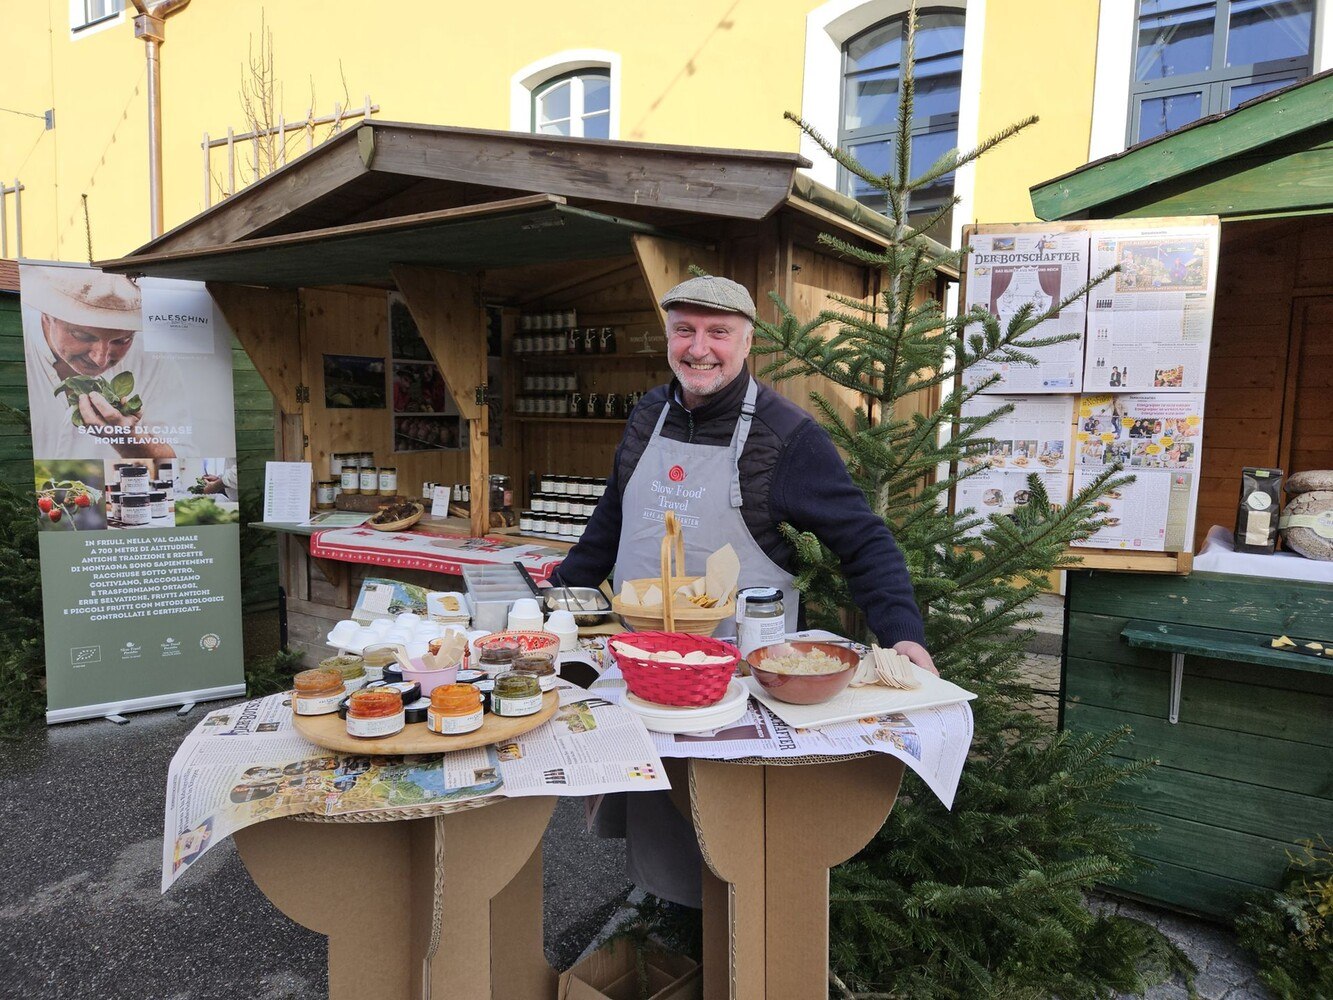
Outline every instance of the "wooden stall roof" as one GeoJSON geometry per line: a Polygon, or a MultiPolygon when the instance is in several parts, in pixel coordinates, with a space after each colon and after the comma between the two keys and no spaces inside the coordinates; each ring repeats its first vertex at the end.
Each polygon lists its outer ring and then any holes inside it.
{"type": "MultiPolygon", "coordinates": [[[[624,252],[629,233],[677,230],[716,220],[759,221],[786,207],[846,235],[883,246],[893,222],[857,203],[796,173],[810,162],[792,153],[664,145],[373,121],[358,125],[122,258],[101,264],[109,270],[230,281],[288,285],[352,283],[358,255],[393,253],[394,261],[477,267],[521,263],[545,244],[566,256],[578,237],[599,248],[588,257],[624,252]],[[543,196],[553,241],[543,244],[537,229],[525,229],[518,216],[538,210],[524,200],[543,196]],[[469,258],[461,247],[436,246],[446,232],[482,252],[469,258]],[[302,262],[318,241],[336,239],[336,253],[326,261],[320,241],[315,259],[302,262]],[[486,253],[499,231],[505,233],[500,259],[487,261],[486,253]],[[466,224],[447,214],[451,209],[483,212],[466,224]],[[286,262],[279,281],[264,264],[286,262]],[[407,247],[426,256],[403,257],[402,248],[407,247]]],[[[366,271],[383,276],[382,260],[366,271]]],[[[930,249],[938,255],[945,248],[931,241],[930,249]]]]}
{"type": "Polygon", "coordinates": [[[504,268],[558,259],[589,259],[632,254],[631,236],[636,233],[655,234],[655,227],[567,205],[562,197],[537,195],[400,217],[387,220],[242,241],[238,243],[183,251],[139,255],[103,265],[107,270],[151,274],[162,277],[294,288],[335,284],[393,287],[392,266],[403,264],[437,266],[453,270],[504,268]]]}
{"type": "Polygon", "coordinates": [[[1231,111],[1204,118],[1030,188],[1035,215],[1044,220],[1115,218],[1217,214],[1223,221],[1320,213],[1333,210],[1333,104],[1333,70],[1240,104],[1231,111]]]}

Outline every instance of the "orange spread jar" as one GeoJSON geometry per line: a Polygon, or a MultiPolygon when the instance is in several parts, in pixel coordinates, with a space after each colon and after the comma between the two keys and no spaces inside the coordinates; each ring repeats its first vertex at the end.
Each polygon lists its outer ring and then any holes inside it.
{"type": "Polygon", "coordinates": [[[369,738],[388,736],[401,731],[406,723],[402,695],[396,690],[385,687],[358,690],[352,693],[349,701],[346,719],[347,733],[354,736],[369,738]]]}
{"type": "Polygon", "coordinates": [[[427,714],[427,726],[430,731],[442,735],[456,735],[475,731],[483,725],[483,714],[481,692],[472,684],[449,684],[435,688],[431,696],[431,704],[427,714]]]}
{"type": "Polygon", "coordinates": [[[294,713],[301,715],[321,715],[336,712],[340,701],[345,694],[342,673],[338,669],[321,668],[302,671],[295,675],[292,704],[294,713]]]}

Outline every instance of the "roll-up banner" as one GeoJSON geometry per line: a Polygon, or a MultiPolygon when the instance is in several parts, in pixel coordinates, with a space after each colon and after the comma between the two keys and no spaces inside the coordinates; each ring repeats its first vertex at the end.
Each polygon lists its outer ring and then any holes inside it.
{"type": "Polygon", "coordinates": [[[46,651],[48,724],[244,694],[239,565],[239,515],[230,333],[202,283],[110,275],[88,266],[21,263],[20,289],[34,460],[34,517],[38,519],[46,651]]]}

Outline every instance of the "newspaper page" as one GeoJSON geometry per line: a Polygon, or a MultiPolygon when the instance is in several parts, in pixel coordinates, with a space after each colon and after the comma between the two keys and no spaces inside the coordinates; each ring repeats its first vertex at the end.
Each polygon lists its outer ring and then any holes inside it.
{"type": "MultiPolygon", "coordinates": [[[[955,513],[969,508],[984,516],[1012,514],[1030,501],[1029,474],[1040,473],[1050,502],[1062,506],[1068,501],[1068,474],[1071,458],[1074,414],[1078,396],[999,396],[983,395],[974,397],[963,405],[963,417],[983,416],[1008,404],[1013,404],[1013,411],[990,424],[982,433],[993,441],[987,455],[976,455],[969,464],[984,467],[959,483],[955,490],[955,513]]],[[[979,534],[983,526],[977,526],[972,533],[979,534]]]]}
{"type": "Polygon", "coordinates": [[[1218,226],[1130,229],[1093,232],[1091,236],[1093,274],[1117,265],[1121,270],[1089,293],[1087,342],[1083,387],[1086,392],[1115,391],[1203,392],[1206,382],[1217,270],[1218,226]]]}
{"type": "Polygon", "coordinates": [[[505,796],[547,795],[584,796],[620,791],[649,791],[670,789],[660,758],[647,730],[633,713],[596,693],[569,685],[559,688],[561,707],[554,718],[531,732],[496,746],[505,796]]]}
{"type": "Polygon", "coordinates": [[[1204,395],[1143,393],[1120,395],[1086,395],[1081,398],[1075,442],[1076,455],[1074,490],[1081,490],[1110,465],[1118,463],[1136,477],[1134,482],[1105,494],[1107,526],[1076,546],[1154,551],[1192,551],[1195,508],[1199,484],[1204,395]]]}
{"type": "MultiPolygon", "coordinates": [[[[1089,244],[1087,232],[1062,232],[1054,233],[1014,232],[1001,234],[975,234],[970,241],[973,249],[967,263],[966,307],[981,306],[999,318],[1003,331],[1021,306],[1030,305],[1040,315],[1083,286],[1089,278],[1089,244]]],[[[1027,351],[1038,360],[1036,365],[1007,362],[985,362],[973,366],[964,375],[968,387],[998,373],[1000,380],[984,391],[998,393],[1077,393],[1082,389],[1083,341],[1086,323],[1086,297],[1081,297],[1026,334],[1017,344],[1020,348],[1025,340],[1077,333],[1076,339],[1027,351]]]]}
{"type": "MultiPolygon", "coordinates": [[[[751,699],[745,715],[722,729],[686,734],[648,733],[662,758],[693,758],[719,760],[750,758],[780,759],[813,756],[839,756],[873,751],[896,756],[917,773],[947,808],[951,808],[973,734],[972,711],[967,702],[903,714],[888,714],[812,729],[794,729],[751,699]]],[[[593,687],[593,692],[618,703],[627,691],[618,669],[612,664],[593,687]]],[[[829,632],[814,630],[791,634],[794,639],[840,639],[829,632]]]]}
{"type": "Polygon", "coordinates": [[[415,757],[337,754],[310,743],[294,729],[288,694],[279,694],[210,712],[180,746],[170,764],[167,782],[162,882],[163,892],[210,848],[236,830],[269,819],[303,813],[334,815],[374,809],[388,809],[462,801],[496,794],[502,786],[494,747],[415,757]]]}

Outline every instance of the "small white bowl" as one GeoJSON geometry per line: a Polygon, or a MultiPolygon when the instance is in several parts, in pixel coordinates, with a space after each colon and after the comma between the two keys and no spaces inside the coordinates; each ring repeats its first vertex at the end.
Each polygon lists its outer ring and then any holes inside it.
{"type": "Polygon", "coordinates": [[[372,645],[380,641],[379,638],[373,629],[368,627],[361,627],[353,634],[346,649],[360,653],[367,645],[372,645]]]}
{"type": "Polygon", "coordinates": [[[328,634],[328,640],[330,644],[337,644],[351,640],[360,627],[357,622],[349,619],[337,622],[328,634]]]}
{"type": "Polygon", "coordinates": [[[402,612],[396,616],[394,620],[397,625],[414,625],[422,621],[422,617],[412,612],[402,612]]]}
{"type": "Polygon", "coordinates": [[[374,630],[377,637],[383,637],[394,627],[394,623],[392,619],[384,618],[378,618],[371,622],[369,627],[374,630]]]}

